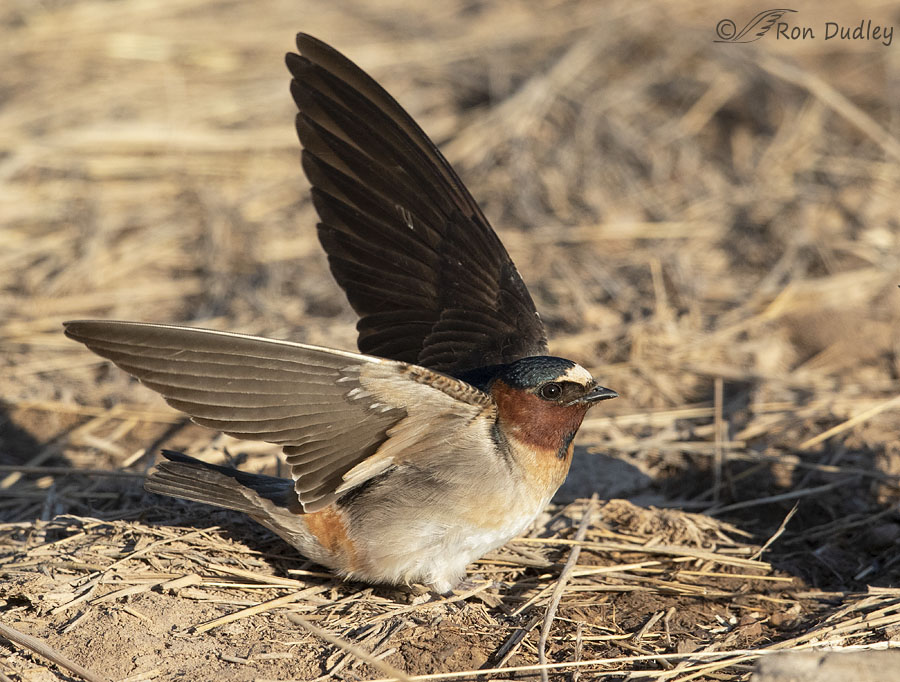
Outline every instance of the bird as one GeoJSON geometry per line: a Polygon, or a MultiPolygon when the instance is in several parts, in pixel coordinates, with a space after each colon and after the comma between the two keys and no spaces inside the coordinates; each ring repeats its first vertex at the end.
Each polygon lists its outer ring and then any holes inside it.
{"type": "Polygon", "coordinates": [[[442,153],[401,105],[357,65],[326,43],[300,32],[296,52],[286,54],[302,163],[319,221],[316,231],[333,275],[358,317],[358,352],[194,327],[127,321],[82,320],[65,322],[65,334],[130,374],[201,425],[238,437],[281,445],[291,479],[242,472],[169,450],[145,483],[146,490],[245,513],[311,559],[346,580],[398,586],[422,585],[438,594],[448,594],[465,578],[467,565],[527,530],[564,481],[573,455],[573,440],[589,408],[619,395],[574,361],[549,355],[545,329],[526,286],[495,231],[442,153]]]}

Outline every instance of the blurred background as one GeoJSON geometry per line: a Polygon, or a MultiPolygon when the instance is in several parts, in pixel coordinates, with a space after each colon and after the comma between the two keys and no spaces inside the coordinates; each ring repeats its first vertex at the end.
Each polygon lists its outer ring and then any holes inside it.
{"type": "MultiPolygon", "coordinates": [[[[301,29],[335,45],[386,87],[439,145],[483,207],[517,264],[549,329],[552,352],[575,359],[623,396],[592,412],[577,442],[640,475],[613,494],[719,514],[762,538],[771,534],[798,500],[801,508],[784,535],[780,563],[816,585],[886,584],[898,577],[899,375],[900,41],[824,39],[825,24],[900,26],[897,2],[790,3],[789,27],[812,27],[815,37],[791,41],[772,30],[752,43],[715,42],[723,18],[741,28],[766,6],[741,3],[498,0],[390,1],[19,0],[0,7],[0,378],[0,517],[21,523],[62,513],[123,517],[141,493],[136,482],[60,475],[55,467],[146,471],[161,445],[206,452],[224,462],[223,446],[251,457],[262,450],[184,424],[157,396],[61,335],[62,320],[95,317],[183,323],[354,349],[356,319],[328,271],[300,163],[283,56],[301,29]]],[[[590,488],[605,490],[600,469],[579,474],[590,488]]],[[[256,468],[275,466],[261,455],[256,468]]]]}

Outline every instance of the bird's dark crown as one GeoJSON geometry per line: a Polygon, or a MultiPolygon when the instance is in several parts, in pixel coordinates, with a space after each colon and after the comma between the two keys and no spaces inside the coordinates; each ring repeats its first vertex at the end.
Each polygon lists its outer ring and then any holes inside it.
{"type": "Polygon", "coordinates": [[[545,383],[559,378],[577,364],[572,361],[564,358],[550,356],[530,356],[507,364],[495,365],[479,368],[461,374],[459,378],[485,391],[489,389],[490,384],[497,379],[501,379],[505,383],[512,388],[522,390],[539,387],[545,383]]]}

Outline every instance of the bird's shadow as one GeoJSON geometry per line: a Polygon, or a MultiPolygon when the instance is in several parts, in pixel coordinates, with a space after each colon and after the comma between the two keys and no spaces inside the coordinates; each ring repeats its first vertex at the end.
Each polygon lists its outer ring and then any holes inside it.
{"type": "Polygon", "coordinates": [[[623,460],[604,454],[589,453],[586,447],[576,446],[570,470],[566,480],[551,500],[558,504],[568,504],[578,499],[589,498],[596,492],[599,499],[613,499],[622,498],[627,499],[647,494],[653,482],[649,476],[633,465],[623,460]]]}

